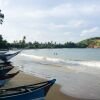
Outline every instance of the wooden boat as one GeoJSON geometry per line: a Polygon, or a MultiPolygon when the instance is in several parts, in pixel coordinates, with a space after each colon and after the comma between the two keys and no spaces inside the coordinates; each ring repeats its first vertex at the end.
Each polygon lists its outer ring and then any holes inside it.
{"type": "Polygon", "coordinates": [[[0,75],[4,75],[10,71],[10,70],[14,68],[14,66],[0,66],[0,75]]]}
{"type": "Polygon", "coordinates": [[[6,62],[0,62],[0,66],[10,66],[12,62],[8,61],[6,62]]]}
{"type": "Polygon", "coordinates": [[[0,54],[4,54],[8,52],[9,51],[0,51],[0,54]]]}
{"type": "Polygon", "coordinates": [[[1,63],[5,62],[6,62],[13,57],[20,53],[22,51],[18,51],[18,52],[11,54],[0,54],[0,57],[1,63]],[[2,62],[2,61],[3,61],[4,62],[2,62]]]}
{"type": "Polygon", "coordinates": [[[0,87],[4,85],[5,85],[5,83],[15,76],[20,72],[18,71],[15,73],[10,74],[0,75],[0,87]]]}
{"type": "Polygon", "coordinates": [[[0,89],[0,100],[44,100],[45,97],[50,88],[55,82],[57,80],[54,79],[49,81],[48,81],[35,84],[24,86],[17,87],[13,88],[5,89],[0,89]]]}

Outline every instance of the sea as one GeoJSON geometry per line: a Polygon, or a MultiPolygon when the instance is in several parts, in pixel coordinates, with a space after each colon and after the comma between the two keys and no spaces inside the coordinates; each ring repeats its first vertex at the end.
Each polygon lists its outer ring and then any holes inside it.
{"type": "Polygon", "coordinates": [[[64,48],[62,49],[32,49],[24,50],[18,55],[12,59],[11,59],[18,68],[28,74],[39,77],[44,78],[49,80],[52,79],[56,79],[56,83],[60,85],[61,87],[60,91],[66,95],[67,95],[78,98],[89,99],[93,99],[100,100],[100,49],[98,48],[86,48],[82,49],[68,48],[69,49],[64,48]]]}

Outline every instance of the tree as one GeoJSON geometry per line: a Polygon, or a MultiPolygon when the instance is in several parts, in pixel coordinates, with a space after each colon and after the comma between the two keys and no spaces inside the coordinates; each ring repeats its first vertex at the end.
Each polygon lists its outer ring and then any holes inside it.
{"type": "Polygon", "coordinates": [[[3,39],[2,35],[0,35],[0,41],[4,40],[3,39]]]}
{"type": "Polygon", "coordinates": [[[3,22],[4,16],[3,12],[2,14],[0,9],[0,24],[4,23],[3,22]]]}
{"type": "Polygon", "coordinates": [[[24,48],[26,43],[25,40],[26,40],[26,36],[23,36],[22,43],[22,48],[24,48]]]}
{"type": "Polygon", "coordinates": [[[26,36],[23,36],[23,38],[22,43],[25,44],[26,36]]]}

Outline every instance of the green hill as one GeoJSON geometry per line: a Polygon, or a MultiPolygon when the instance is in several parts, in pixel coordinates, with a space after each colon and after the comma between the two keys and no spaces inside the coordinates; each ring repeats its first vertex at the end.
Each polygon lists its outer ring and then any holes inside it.
{"type": "Polygon", "coordinates": [[[78,44],[83,45],[90,48],[100,48],[100,37],[93,37],[95,38],[90,38],[79,42],[78,44]]]}

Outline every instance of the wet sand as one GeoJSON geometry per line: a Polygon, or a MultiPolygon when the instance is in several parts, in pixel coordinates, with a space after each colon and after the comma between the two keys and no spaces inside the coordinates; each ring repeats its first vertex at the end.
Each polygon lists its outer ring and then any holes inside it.
{"type": "MultiPolygon", "coordinates": [[[[32,76],[31,76],[27,74],[23,73],[25,72],[20,72],[19,74],[12,79],[3,87],[1,88],[7,88],[20,86],[25,85],[36,83],[45,81],[46,80],[38,77],[32,76]]],[[[56,84],[55,83],[49,91],[46,97],[46,100],[82,100],[84,99],[79,99],[73,98],[69,96],[65,95],[64,94],[60,92],[60,86],[56,84]]]]}

